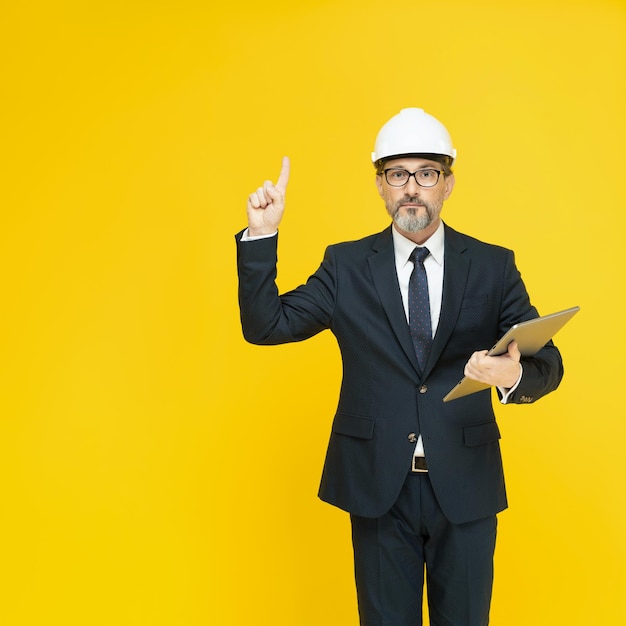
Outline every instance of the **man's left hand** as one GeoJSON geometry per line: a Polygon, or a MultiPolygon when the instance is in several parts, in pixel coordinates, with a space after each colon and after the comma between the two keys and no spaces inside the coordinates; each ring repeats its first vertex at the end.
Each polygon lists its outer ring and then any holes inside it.
{"type": "Polygon", "coordinates": [[[519,364],[521,356],[517,343],[514,341],[509,344],[507,353],[499,356],[488,356],[488,350],[479,351],[472,354],[465,367],[464,374],[468,378],[494,386],[509,389],[516,383],[520,375],[520,366],[519,364]]]}

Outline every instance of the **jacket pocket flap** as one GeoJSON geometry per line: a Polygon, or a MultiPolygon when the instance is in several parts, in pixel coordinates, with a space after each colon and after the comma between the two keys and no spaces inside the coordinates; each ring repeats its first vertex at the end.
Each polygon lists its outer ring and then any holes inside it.
{"type": "Polygon", "coordinates": [[[462,309],[469,308],[486,306],[489,302],[489,298],[487,294],[484,294],[466,298],[463,299],[461,307],[462,309]]]}
{"type": "Polygon", "coordinates": [[[469,426],[464,427],[464,443],[468,446],[475,446],[496,441],[500,439],[500,433],[498,425],[494,420],[490,422],[469,426]]]}
{"type": "Polygon", "coordinates": [[[364,439],[371,439],[373,436],[375,418],[360,416],[344,413],[337,413],[334,419],[332,429],[333,433],[336,433],[364,439]]]}

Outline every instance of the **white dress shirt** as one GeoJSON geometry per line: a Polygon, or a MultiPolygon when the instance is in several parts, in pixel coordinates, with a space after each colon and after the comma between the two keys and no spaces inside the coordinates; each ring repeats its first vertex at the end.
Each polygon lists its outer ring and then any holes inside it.
{"type": "MultiPolygon", "coordinates": [[[[444,227],[442,221],[433,235],[422,245],[428,248],[430,255],[423,261],[427,276],[431,317],[431,326],[433,338],[437,328],[441,310],[443,286],[444,256],[444,227]]],[[[399,233],[396,228],[392,227],[395,261],[397,275],[407,322],[409,321],[408,298],[409,282],[413,269],[413,262],[409,259],[416,244],[399,233]]],[[[416,446],[414,455],[421,457],[425,456],[422,437],[420,433],[416,446]]]]}
{"type": "MultiPolygon", "coordinates": [[[[437,328],[441,310],[443,283],[444,261],[444,227],[441,221],[438,230],[422,245],[428,248],[430,255],[425,259],[424,264],[427,276],[431,316],[431,325],[433,338],[437,328]]],[[[414,242],[403,236],[393,226],[392,230],[394,249],[396,270],[407,322],[409,321],[408,300],[409,281],[413,270],[413,262],[409,259],[416,245],[414,242]]]]}

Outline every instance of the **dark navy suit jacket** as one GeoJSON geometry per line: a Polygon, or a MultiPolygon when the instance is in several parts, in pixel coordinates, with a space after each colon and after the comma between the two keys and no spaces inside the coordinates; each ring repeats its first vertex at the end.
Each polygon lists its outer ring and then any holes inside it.
{"type": "MultiPolygon", "coordinates": [[[[499,440],[490,389],[443,404],[442,398],[462,377],[465,363],[474,351],[490,348],[513,324],[539,316],[532,306],[510,250],[487,244],[446,227],[443,295],[440,319],[425,370],[420,372],[409,333],[396,274],[391,228],[360,240],[328,246],[323,262],[306,284],[280,296],[275,284],[277,237],[242,243],[238,234],[239,299],[244,338],[254,344],[275,344],[302,340],[329,328],[338,341],[343,361],[343,379],[318,496],[324,500],[361,517],[378,517],[387,512],[396,500],[409,471],[415,445],[410,433],[422,434],[431,483],[445,516],[457,524],[492,515],[507,507],[499,440]]],[[[562,362],[558,350],[551,342],[533,357],[522,359],[523,377],[509,402],[530,403],[556,388],[563,376],[562,362]]]]}

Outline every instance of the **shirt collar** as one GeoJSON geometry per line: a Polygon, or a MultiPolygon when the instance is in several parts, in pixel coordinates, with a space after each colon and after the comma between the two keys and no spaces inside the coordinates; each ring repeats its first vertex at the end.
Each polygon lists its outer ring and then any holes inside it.
{"type": "MultiPolygon", "coordinates": [[[[396,263],[400,267],[404,266],[409,260],[410,255],[417,244],[400,234],[392,224],[392,233],[396,263]]],[[[438,228],[428,240],[421,245],[428,247],[429,251],[431,255],[438,265],[442,265],[444,257],[444,226],[441,220],[438,228]]]]}

